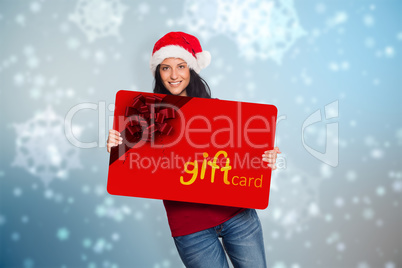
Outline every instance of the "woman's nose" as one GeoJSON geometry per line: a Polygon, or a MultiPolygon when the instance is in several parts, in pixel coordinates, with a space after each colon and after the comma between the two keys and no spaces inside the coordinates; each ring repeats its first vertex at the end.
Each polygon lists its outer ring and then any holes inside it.
{"type": "Polygon", "coordinates": [[[171,74],[171,79],[173,79],[173,80],[177,78],[177,70],[174,68],[173,67],[171,74]]]}

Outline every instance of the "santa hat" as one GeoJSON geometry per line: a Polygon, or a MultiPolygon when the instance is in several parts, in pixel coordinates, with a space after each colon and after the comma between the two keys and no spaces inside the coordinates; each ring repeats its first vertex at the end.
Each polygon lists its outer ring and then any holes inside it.
{"type": "Polygon", "coordinates": [[[150,67],[153,74],[155,77],[155,71],[157,66],[161,63],[167,58],[180,58],[187,62],[188,67],[199,73],[201,70],[209,65],[211,60],[211,54],[207,51],[202,51],[202,49],[199,40],[194,36],[187,34],[183,32],[170,32],[165,35],[155,43],[152,54],[150,62],[150,67]]]}

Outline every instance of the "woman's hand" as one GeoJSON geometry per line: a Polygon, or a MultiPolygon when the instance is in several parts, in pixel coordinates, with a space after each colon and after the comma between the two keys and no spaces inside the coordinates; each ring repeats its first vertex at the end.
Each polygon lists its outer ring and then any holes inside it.
{"type": "Polygon", "coordinates": [[[109,136],[107,142],[107,150],[110,154],[111,148],[111,147],[118,146],[116,145],[122,144],[122,140],[123,140],[120,133],[118,131],[111,129],[109,131],[109,136]]]}
{"type": "Polygon", "coordinates": [[[264,161],[268,162],[268,167],[271,167],[273,171],[274,170],[277,168],[275,164],[276,163],[277,155],[281,153],[278,147],[274,147],[274,149],[272,150],[265,151],[263,155],[262,156],[262,161],[264,161]]]}

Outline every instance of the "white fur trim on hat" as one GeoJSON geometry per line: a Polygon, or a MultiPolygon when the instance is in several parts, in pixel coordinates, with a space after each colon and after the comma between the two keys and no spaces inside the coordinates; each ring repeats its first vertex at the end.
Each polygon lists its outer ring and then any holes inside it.
{"type": "Polygon", "coordinates": [[[202,69],[206,67],[210,64],[211,60],[211,54],[207,51],[203,51],[196,54],[196,55],[198,62],[198,66],[202,69]]]}
{"type": "Polygon", "coordinates": [[[198,60],[188,51],[182,47],[174,45],[170,45],[161,48],[152,55],[150,62],[150,69],[155,77],[155,71],[157,66],[161,63],[167,58],[180,58],[187,62],[188,67],[192,69],[197,73],[198,73],[204,68],[209,65],[211,60],[211,56],[208,51],[204,51],[196,54],[198,60]]]}

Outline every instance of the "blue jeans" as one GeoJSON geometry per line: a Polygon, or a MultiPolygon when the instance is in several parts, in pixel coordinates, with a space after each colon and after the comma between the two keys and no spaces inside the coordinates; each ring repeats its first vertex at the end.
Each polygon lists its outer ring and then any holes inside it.
{"type": "Polygon", "coordinates": [[[222,224],[215,227],[184,236],[174,237],[175,244],[182,260],[185,266],[189,268],[224,268],[229,267],[225,253],[226,251],[232,263],[235,268],[255,268],[266,267],[266,261],[261,224],[255,209],[247,209],[222,224]],[[223,246],[217,238],[222,237],[223,246]]]}

